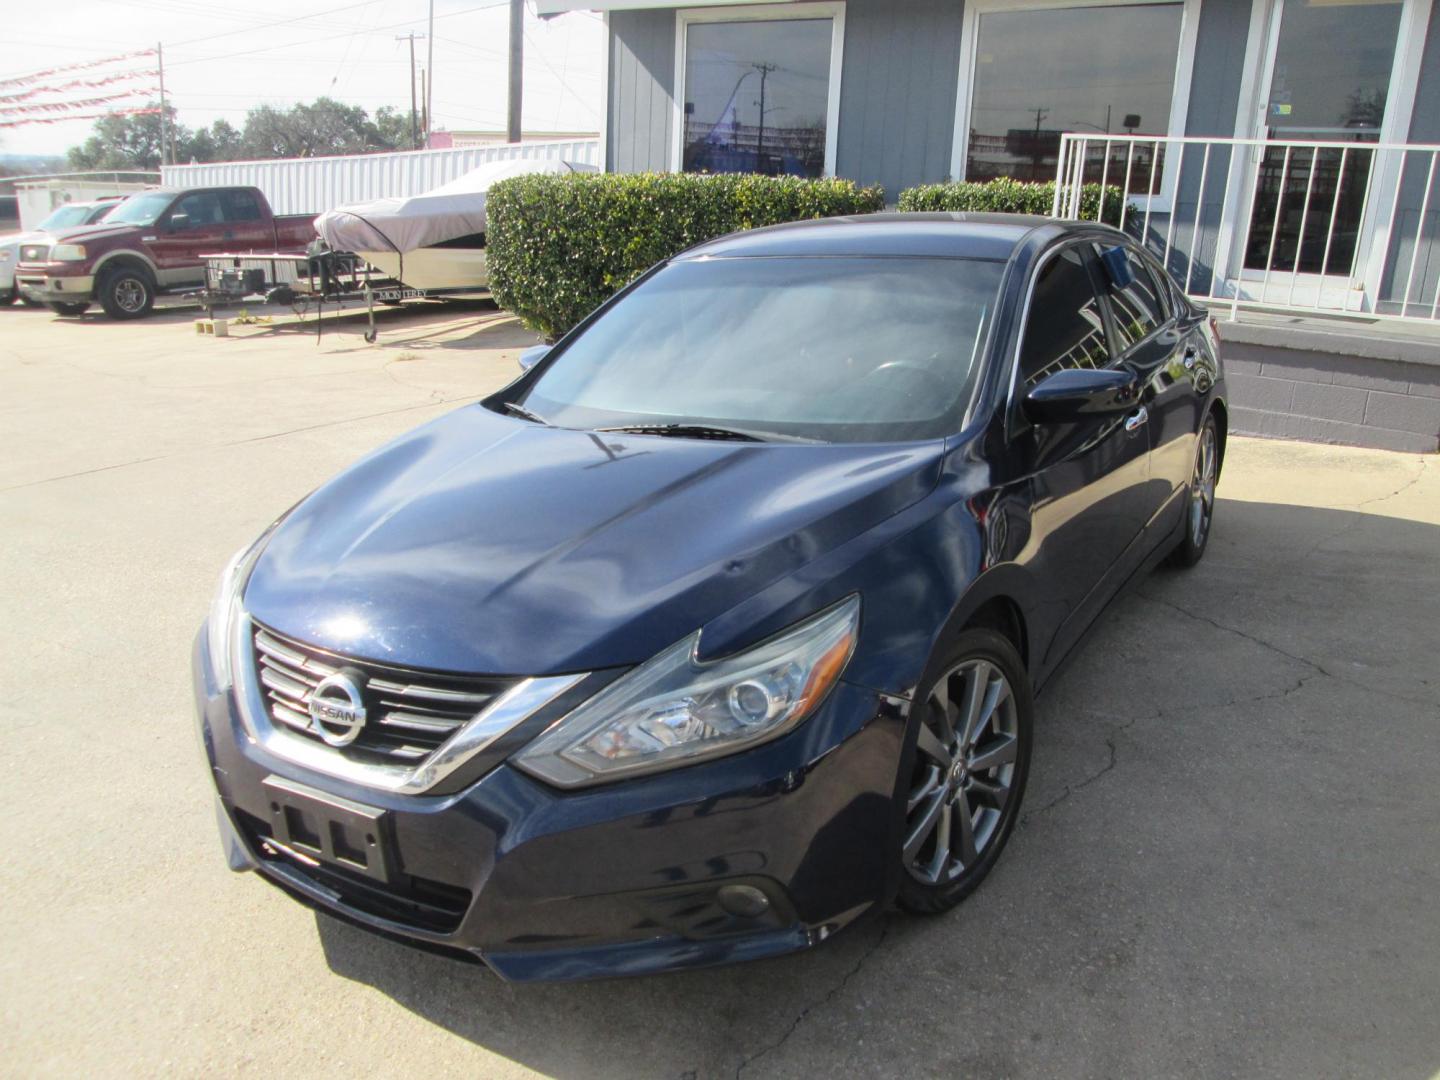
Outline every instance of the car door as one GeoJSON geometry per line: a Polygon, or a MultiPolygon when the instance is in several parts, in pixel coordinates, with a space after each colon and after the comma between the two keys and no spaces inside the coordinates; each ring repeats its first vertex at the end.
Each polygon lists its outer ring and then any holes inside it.
{"type": "Polygon", "coordinates": [[[1047,610],[1046,624],[1058,627],[1044,661],[1048,665],[1068,650],[1134,562],[1133,550],[1148,517],[1150,433],[1139,412],[1087,416],[1067,424],[1034,424],[1023,416],[1023,395],[1051,374],[1069,368],[1119,366],[1112,351],[1093,245],[1084,241],[1070,243],[1043,256],[1030,288],[1014,375],[1011,416],[1012,442],[1018,456],[1029,461],[1030,513],[1029,565],[1047,610]]]}
{"type": "Polygon", "coordinates": [[[273,225],[262,211],[256,192],[243,188],[223,190],[219,193],[225,229],[224,237],[227,251],[271,252],[275,247],[275,237],[273,225]]]}
{"type": "Polygon", "coordinates": [[[225,238],[226,227],[219,191],[198,191],[182,196],[158,222],[154,239],[149,241],[158,269],[159,284],[164,287],[204,283],[203,254],[223,251],[227,245],[225,238]]]}
{"type": "Polygon", "coordinates": [[[1096,246],[1113,326],[1113,338],[1120,361],[1135,370],[1144,381],[1141,402],[1146,416],[1152,450],[1149,518],[1160,535],[1174,522],[1169,513],[1161,520],[1162,511],[1179,512],[1180,504],[1170,500],[1190,479],[1198,417],[1198,401],[1192,377],[1199,349],[1195,327],[1181,324],[1171,292],[1158,269],[1145,255],[1130,244],[1096,246]]]}

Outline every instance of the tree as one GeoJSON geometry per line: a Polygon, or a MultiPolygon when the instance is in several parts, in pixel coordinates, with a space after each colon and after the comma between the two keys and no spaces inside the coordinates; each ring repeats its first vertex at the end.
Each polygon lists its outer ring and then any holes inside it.
{"type": "MultiPolygon", "coordinates": [[[[108,115],[96,121],[92,135],[80,147],[72,147],[67,154],[71,167],[80,170],[158,170],[160,163],[161,133],[161,114],[108,115]]],[[[172,131],[183,140],[189,138],[189,132],[176,123],[174,107],[167,105],[166,110],[172,131]]],[[[159,108],[158,102],[151,102],[148,107],[159,108]]]]}
{"type": "MultiPolygon", "coordinates": [[[[265,105],[250,110],[241,131],[224,119],[214,121],[209,128],[190,129],[178,123],[174,107],[167,105],[173,160],[179,163],[353,154],[409,148],[409,114],[390,106],[380,107],[372,120],[365,109],[321,97],[311,104],[300,103],[283,109],[265,105]]],[[[157,114],[109,115],[97,121],[89,140],[68,152],[72,169],[157,170],[160,162],[161,116],[157,114]]]]}

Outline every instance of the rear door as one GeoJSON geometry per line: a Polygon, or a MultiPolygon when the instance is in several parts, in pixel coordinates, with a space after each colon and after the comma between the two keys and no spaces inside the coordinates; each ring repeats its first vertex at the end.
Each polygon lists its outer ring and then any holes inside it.
{"type": "Polygon", "coordinates": [[[164,287],[204,283],[202,254],[223,251],[227,245],[225,234],[227,229],[219,192],[210,190],[193,192],[181,197],[157,223],[154,238],[148,243],[158,267],[159,283],[164,287]]]}
{"type": "MultiPolygon", "coordinates": [[[[1147,521],[1162,512],[1173,495],[1188,482],[1194,453],[1198,402],[1190,375],[1196,359],[1194,335],[1178,321],[1173,296],[1147,258],[1129,244],[1096,247],[1112,324],[1114,349],[1120,362],[1134,369],[1145,382],[1141,400],[1147,419],[1152,450],[1150,489],[1147,493],[1147,521]]],[[[1178,511],[1178,503],[1169,508],[1178,511]]]]}
{"type": "Polygon", "coordinates": [[[1030,461],[1032,570],[1056,633],[1044,661],[1048,665],[1063,655],[1097,613],[1132,561],[1134,545],[1147,520],[1150,440],[1147,425],[1131,414],[1092,416],[1070,424],[1031,424],[1019,406],[1027,391],[1055,372],[1069,368],[1114,366],[1117,362],[1110,344],[1093,244],[1080,240],[1043,256],[1027,303],[1014,382],[1011,413],[1012,437],[1018,455],[1030,461]]]}
{"type": "Polygon", "coordinates": [[[269,252],[276,248],[276,239],[272,221],[261,206],[258,194],[252,189],[237,188],[220,190],[221,209],[225,227],[224,237],[227,251],[269,252]]]}

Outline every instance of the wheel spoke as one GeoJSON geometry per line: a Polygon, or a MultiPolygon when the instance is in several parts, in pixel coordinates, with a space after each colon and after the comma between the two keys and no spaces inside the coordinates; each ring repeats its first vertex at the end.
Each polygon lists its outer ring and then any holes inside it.
{"type": "Polygon", "coordinates": [[[960,740],[963,746],[971,741],[983,717],[983,704],[987,692],[991,667],[986,661],[977,661],[975,666],[968,674],[961,710],[963,720],[960,733],[960,740]]]}
{"type": "Polygon", "coordinates": [[[931,796],[930,802],[925,807],[919,819],[913,824],[905,842],[903,852],[907,864],[913,861],[929,836],[935,829],[946,806],[943,788],[931,796]]]}
{"type": "Polygon", "coordinates": [[[917,748],[928,757],[944,767],[948,767],[952,763],[953,757],[943,742],[927,724],[920,723],[917,748]]]}
{"type": "Polygon", "coordinates": [[[977,749],[969,764],[970,770],[975,773],[984,772],[994,768],[1015,762],[1017,755],[1017,740],[1012,736],[998,736],[977,749]]]}
{"type": "Polygon", "coordinates": [[[997,810],[1003,809],[1008,792],[1008,788],[1003,785],[980,779],[972,778],[969,793],[979,804],[997,810]]]}
{"type": "Polygon", "coordinates": [[[907,801],[907,815],[913,812],[920,803],[934,792],[940,784],[942,773],[940,769],[934,766],[930,766],[924,781],[912,790],[907,801]]]}
{"type": "Polygon", "coordinates": [[[970,806],[967,797],[962,793],[959,800],[952,809],[952,815],[956,821],[958,836],[959,857],[963,866],[968,868],[973,865],[977,857],[977,852],[970,806]]]}
{"type": "Polygon", "coordinates": [[[939,728],[939,737],[942,742],[948,743],[954,736],[953,707],[949,695],[949,675],[939,681],[931,693],[930,700],[932,706],[936,711],[939,728]]]}
{"type": "Polygon", "coordinates": [[[951,849],[952,819],[952,808],[950,804],[942,800],[941,804],[942,810],[939,818],[936,836],[936,848],[926,873],[932,881],[940,880],[953,856],[951,849]]]}

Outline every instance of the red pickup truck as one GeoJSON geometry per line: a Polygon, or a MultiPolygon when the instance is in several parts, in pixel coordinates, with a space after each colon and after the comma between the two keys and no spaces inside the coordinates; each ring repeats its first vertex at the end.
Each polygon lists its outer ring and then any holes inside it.
{"type": "Polygon", "coordinates": [[[98,300],[107,315],[117,319],[140,318],[150,313],[157,294],[204,286],[206,266],[200,255],[217,252],[302,252],[314,238],[313,215],[274,216],[263,193],[252,186],[149,190],[129,197],[98,224],[62,230],[42,243],[23,245],[15,274],[17,289],[62,315],[77,316],[98,300]]]}

